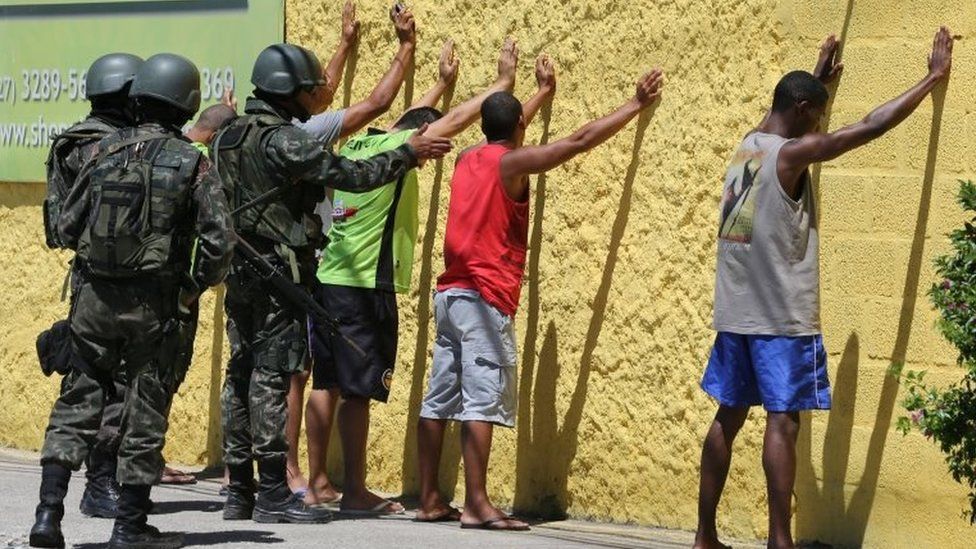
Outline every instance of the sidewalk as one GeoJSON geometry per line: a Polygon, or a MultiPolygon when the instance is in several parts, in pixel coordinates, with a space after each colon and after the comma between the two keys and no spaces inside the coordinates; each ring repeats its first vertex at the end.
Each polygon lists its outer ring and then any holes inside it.
{"type": "MultiPolygon", "coordinates": [[[[219,482],[207,480],[193,485],[177,487],[154,487],[152,494],[157,513],[150,516],[150,523],[165,531],[183,531],[187,546],[252,547],[271,545],[275,547],[395,548],[414,547],[455,549],[470,548],[561,548],[572,549],[586,547],[675,549],[692,547],[693,535],[687,532],[575,521],[550,522],[534,525],[530,532],[512,533],[461,530],[456,524],[419,524],[412,522],[412,512],[402,517],[375,519],[349,519],[339,516],[327,525],[260,524],[251,522],[226,522],[221,520],[222,499],[218,494],[219,482]]],[[[0,547],[26,547],[28,531],[32,525],[40,474],[36,454],[4,449],[0,450],[0,547]]],[[[84,484],[84,473],[75,473],[70,486],[63,525],[69,547],[92,549],[105,546],[113,524],[110,520],[85,518],[77,510],[84,484]]],[[[763,547],[757,544],[734,543],[737,548],[763,547]]]]}

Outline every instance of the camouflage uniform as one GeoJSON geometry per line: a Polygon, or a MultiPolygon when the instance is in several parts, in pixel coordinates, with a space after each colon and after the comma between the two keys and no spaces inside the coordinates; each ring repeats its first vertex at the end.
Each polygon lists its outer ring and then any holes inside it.
{"type": "MultiPolygon", "coordinates": [[[[99,142],[98,153],[134,136],[162,136],[152,167],[150,218],[155,232],[172,235],[172,243],[162,271],[134,278],[103,278],[91,274],[89,265],[80,265],[81,280],[71,313],[72,348],[76,364],[70,390],[56,401],[42,452],[42,462],[51,461],[77,468],[97,431],[111,377],[123,367],[128,381],[122,424],[122,439],[119,451],[118,481],[123,484],[150,485],[159,479],[163,465],[162,450],[172,395],[184,372],[178,366],[181,319],[176,307],[181,286],[190,286],[194,292],[220,282],[227,272],[234,242],[227,207],[219,177],[211,164],[174,131],[152,123],[123,130],[99,142]],[[186,280],[194,233],[199,236],[194,273],[186,280]]],[[[60,234],[69,248],[77,249],[86,229],[93,198],[90,184],[75,189],[66,202],[59,221],[60,234]]],[[[141,143],[122,148],[113,154],[139,158],[152,148],[141,143]]]]}
{"type": "MultiPolygon", "coordinates": [[[[250,98],[245,107],[246,114],[227,127],[214,141],[214,154],[231,206],[235,209],[274,189],[282,189],[273,199],[234,215],[235,230],[283,273],[289,274],[295,281],[308,285],[315,272],[314,247],[310,235],[315,234],[314,207],[324,195],[324,186],[355,192],[364,192],[392,181],[416,166],[416,157],[408,145],[358,163],[334,155],[307,133],[289,123],[290,117],[262,100],[250,98]]],[[[225,461],[233,472],[253,459],[271,468],[280,467],[282,477],[287,444],[285,437],[286,399],[290,376],[301,369],[307,343],[306,315],[281,303],[263,283],[235,261],[228,279],[225,305],[231,354],[221,398],[225,461]]]]}
{"type": "MultiPolygon", "coordinates": [[[[129,124],[117,117],[91,114],[86,119],[71,127],[54,139],[46,162],[49,194],[45,202],[45,229],[47,245],[52,248],[62,248],[63,244],[57,230],[57,218],[65,192],[73,187],[84,162],[91,157],[99,140],[129,124]],[[63,187],[57,191],[51,187],[63,187]]],[[[86,459],[86,475],[90,488],[97,485],[97,490],[113,490],[117,465],[116,457],[121,439],[120,434],[125,386],[125,375],[121,371],[114,380],[115,392],[106,396],[101,423],[94,438],[94,442],[86,459]]],[[[80,280],[73,263],[70,275],[71,291],[71,303],[75,298],[80,280]]],[[[60,395],[64,395],[71,391],[76,376],[69,374],[62,379],[60,395]]]]}

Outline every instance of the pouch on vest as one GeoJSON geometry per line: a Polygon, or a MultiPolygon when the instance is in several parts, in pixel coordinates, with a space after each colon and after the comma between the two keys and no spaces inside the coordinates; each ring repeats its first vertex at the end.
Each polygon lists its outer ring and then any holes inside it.
{"type": "Polygon", "coordinates": [[[265,174],[266,167],[261,153],[265,139],[273,132],[290,123],[278,117],[267,115],[247,115],[239,118],[220,132],[213,140],[213,161],[222,179],[231,209],[235,230],[242,235],[256,235],[294,248],[308,246],[307,230],[301,217],[293,212],[294,203],[305,197],[294,194],[298,191],[292,188],[296,181],[276,182],[265,174]]]}
{"type": "Polygon", "coordinates": [[[71,358],[70,325],[68,320],[59,320],[48,329],[39,334],[36,341],[36,348],[41,369],[45,376],[50,376],[56,372],[62,375],[67,375],[71,369],[71,358]]]}
{"type": "Polygon", "coordinates": [[[77,254],[93,275],[106,278],[127,278],[159,272],[166,266],[171,253],[172,235],[154,231],[152,220],[152,184],[154,161],[168,136],[161,136],[157,139],[147,140],[140,144],[148,149],[144,155],[132,155],[130,149],[122,149],[99,159],[90,176],[91,200],[88,222],[79,240],[77,254]]]}

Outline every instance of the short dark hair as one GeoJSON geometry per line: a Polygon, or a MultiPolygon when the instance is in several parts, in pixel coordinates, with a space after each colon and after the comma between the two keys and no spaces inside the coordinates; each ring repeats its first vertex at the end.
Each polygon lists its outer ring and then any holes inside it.
{"type": "Polygon", "coordinates": [[[203,110],[200,114],[194,126],[195,127],[205,131],[215,131],[221,128],[231,120],[237,117],[236,111],[230,107],[222,103],[218,103],[203,110]]]}
{"type": "Polygon", "coordinates": [[[425,124],[429,124],[435,122],[443,117],[443,113],[436,108],[428,107],[418,107],[407,111],[400,117],[394,125],[395,128],[404,130],[413,129],[417,129],[425,124]]]}
{"type": "Polygon", "coordinates": [[[784,75],[775,88],[772,108],[773,112],[784,112],[795,105],[805,101],[809,102],[816,106],[826,106],[829,97],[827,89],[821,81],[808,72],[804,71],[794,71],[784,75]]]}
{"type": "Polygon", "coordinates": [[[512,138],[518,125],[522,112],[522,106],[519,100],[512,94],[506,91],[502,91],[491,94],[481,105],[481,127],[487,141],[502,141],[512,138]]]}

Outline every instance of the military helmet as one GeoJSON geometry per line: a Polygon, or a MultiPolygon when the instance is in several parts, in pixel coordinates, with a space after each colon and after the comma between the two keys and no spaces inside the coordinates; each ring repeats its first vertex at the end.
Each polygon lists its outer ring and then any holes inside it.
{"type": "Polygon", "coordinates": [[[89,99],[98,96],[119,92],[133,80],[136,72],[143,62],[143,58],[127,53],[111,53],[100,57],[94,61],[87,71],[85,97],[89,99]]]}
{"type": "Polygon", "coordinates": [[[196,66],[190,60],[175,54],[161,53],[149,57],[137,71],[130,92],[130,97],[149,97],[169,104],[191,115],[197,112],[201,103],[200,84],[200,75],[196,66]]]}
{"type": "Polygon", "coordinates": [[[296,45],[282,43],[272,45],[264,49],[256,59],[252,72],[251,81],[257,89],[270,94],[289,96],[302,88],[325,85],[320,61],[312,51],[296,45]]]}

